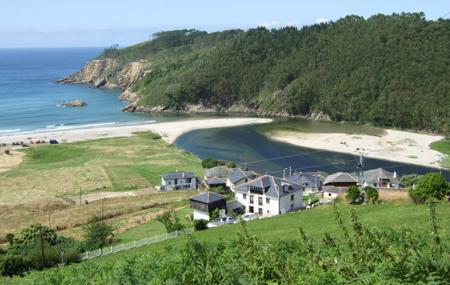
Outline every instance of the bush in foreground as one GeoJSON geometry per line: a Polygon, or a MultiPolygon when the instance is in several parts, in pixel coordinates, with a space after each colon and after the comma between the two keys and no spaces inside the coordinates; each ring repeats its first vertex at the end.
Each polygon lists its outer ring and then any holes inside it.
{"type": "Polygon", "coordinates": [[[448,183],[442,175],[438,173],[428,173],[430,174],[423,175],[420,179],[418,183],[416,188],[410,189],[409,194],[415,203],[423,203],[431,199],[442,200],[449,192],[450,187],[448,183]]]}
{"type": "Polygon", "coordinates": [[[36,284],[198,284],[318,284],[445,284],[450,278],[450,260],[448,248],[439,238],[436,216],[433,204],[430,204],[430,236],[422,236],[410,230],[376,230],[363,225],[355,214],[351,214],[350,222],[345,222],[336,209],[336,222],[340,230],[340,235],[324,234],[321,240],[313,241],[300,227],[298,237],[288,241],[270,243],[248,234],[244,223],[235,240],[214,244],[199,241],[191,237],[183,248],[166,248],[166,254],[148,254],[112,262],[89,262],[59,270],[49,270],[45,274],[34,273],[23,279],[14,279],[12,284],[22,284],[27,282],[36,284]]]}

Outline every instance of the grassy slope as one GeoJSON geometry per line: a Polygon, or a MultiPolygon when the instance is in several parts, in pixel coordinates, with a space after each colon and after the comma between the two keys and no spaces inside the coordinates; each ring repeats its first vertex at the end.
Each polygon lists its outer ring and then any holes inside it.
{"type": "MultiPolygon", "coordinates": [[[[78,223],[79,213],[90,215],[98,212],[99,204],[95,203],[77,208],[66,201],[70,199],[76,199],[81,188],[83,194],[110,191],[126,191],[146,188],[149,193],[153,192],[152,187],[158,184],[162,173],[184,169],[195,172],[200,175],[202,171],[199,159],[193,155],[166,143],[159,139],[153,139],[150,135],[142,133],[131,137],[104,139],[82,142],[54,145],[38,146],[25,150],[26,154],[24,161],[17,167],[0,175],[0,215],[2,219],[0,226],[0,236],[30,223],[37,222],[47,224],[48,219],[45,209],[58,210],[58,214],[52,212],[52,225],[57,225],[59,220],[64,220],[64,224],[78,223]]],[[[126,208],[139,207],[145,203],[149,204],[155,201],[161,203],[164,197],[148,196],[144,201],[133,198],[126,199],[122,198],[115,201],[105,202],[105,208],[110,207],[111,211],[120,209],[126,212],[126,208]]],[[[180,199],[179,194],[175,194],[165,200],[173,200],[180,199]]]]}
{"type": "MultiPolygon", "coordinates": [[[[301,226],[308,235],[317,240],[321,238],[325,232],[339,234],[335,220],[332,206],[324,206],[305,212],[295,213],[249,222],[247,228],[250,234],[271,242],[282,240],[294,239],[298,238],[298,230],[301,226]]],[[[341,205],[339,207],[345,220],[348,221],[349,213],[352,208],[360,218],[361,222],[375,228],[382,229],[392,228],[399,229],[405,228],[410,229],[419,234],[425,235],[429,232],[428,223],[428,209],[426,205],[415,205],[410,203],[388,204],[357,206],[341,205]]],[[[51,269],[55,270],[71,270],[75,268],[89,266],[90,263],[113,263],[125,258],[132,258],[139,255],[152,252],[159,252],[163,253],[166,247],[182,248],[186,241],[186,236],[152,245],[95,259],[79,264],[71,265],[64,269],[51,269]]],[[[235,237],[236,233],[240,230],[239,225],[227,225],[205,231],[194,233],[194,237],[202,241],[214,243],[220,240],[229,240],[235,237]]],[[[446,203],[440,203],[437,208],[441,236],[443,241],[449,244],[450,230],[450,205],[446,203]]],[[[35,278],[44,273],[38,272],[32,272],[30,278],[35,278]]],[[[27,277],[23,279],[16,279],[26,283],[27,277]]]]}
{"type": "Polygon", "coordinates": [[[431,148],[442,153],[446,156],[441,162],[442,166],[447,167],[445,168],[450,168],[450,139],[446,139],[444,140],[438,141],[431,144],[431,148]]]}

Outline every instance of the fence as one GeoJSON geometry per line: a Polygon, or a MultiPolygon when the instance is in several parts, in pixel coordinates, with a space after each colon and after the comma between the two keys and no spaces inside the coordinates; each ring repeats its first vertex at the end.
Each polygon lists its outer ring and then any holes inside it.
{"type": "Polygon", "coordinates": [[[79,255],[79,260],[81,261],[111,254],[126,250],[140,247],[144,245],[148,245],[170,239],[180,236],[193,233],[193,229],[184,229],[186,230],[181,230],[152,237],[130,242],[98,249],[91,251],[87,251],[79,255]]]}

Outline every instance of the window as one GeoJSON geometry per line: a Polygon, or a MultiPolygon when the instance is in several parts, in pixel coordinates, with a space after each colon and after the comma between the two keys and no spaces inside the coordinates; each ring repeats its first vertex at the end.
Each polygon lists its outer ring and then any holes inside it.
{"type": "Polygon", "coordinates": [[[294,210],[294,204],[290,204],[292,205],[290,207],[291,211],[294,210]]]}
{"type": "Polygon", "coordinates": [[[258,208],[258,213],[259,215],[263,215],[263,209],[262,208],[258,208]]]}
{"type": "Polygon", "coordinates": [[[270,198],[266,198],[266,204],[270,204],[270,198]]]}
{"type": "Polygon", "coordinates": [[[249,211],[250,213],[254,213],[254,207],[253,206],[249,206],[249,211]]]}
{"type": "Polygon", "coordinates": [[[189,179],[186,179],[186,183],[191,183],[191,178],[187,178],[189,179]]]}
{"type": "Polygon", "coordinates": [[[168,181],[168,185],[171,185],[171,181],[168,181]]]}
{"type": "Polygon", "coordinates": [[[263,198],[262,197],[258,197],[258,205],[262,206],[263,204],[263,198]]]}
{"type": "Polygon", "coordinates": [[[174,181],[174,184],[178,184],[178,180],[176,178],[174,181]]]}
{"type": "Polygon", "coordinates": [[[291,201],[294,201],[294,194],[291,194],[291,201]]]}
{"type": "Polygon", "coordinates": [[[243,196],[243,199],[245,199],[247,198],[247,194],[243,194],[242,198],[243,196]]]}
{"type": "Polygon", "coordinates": [[[332,194],[330,193],[328,193],[328,196],[332,196],[332,194]]]}
{"type": "Polygon", "coordinates": [[[267,211],[268,215],[270,212],[268,209],[267,211]]]}
{"type": "Polygon", "coordinates": [[[250,195],[250,203],[253,204],[254,200],[253,198],[255,197],[252,195],[250,195]]]}

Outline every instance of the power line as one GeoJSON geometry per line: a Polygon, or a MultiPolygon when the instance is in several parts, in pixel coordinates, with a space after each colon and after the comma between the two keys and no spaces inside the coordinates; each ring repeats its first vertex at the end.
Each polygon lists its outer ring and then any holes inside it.
{"type": "Polygon", "coordinates": [[[325,152],[329,152],[324,150],[319,150],[317,151],[313,151],[305,153],[298,154],[275,157],[272,158],[259,160],[247,162],[242,162],[242,164],[252,164],[261,162],[277,160],[287,158],[298,157],[312,154],[316,153],[325,152]]]}

